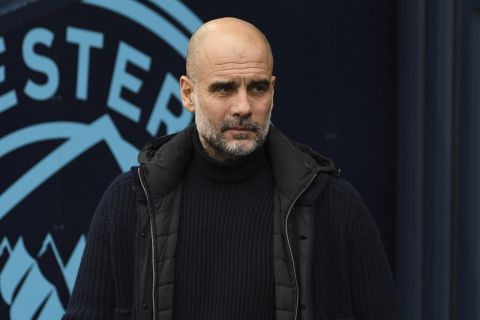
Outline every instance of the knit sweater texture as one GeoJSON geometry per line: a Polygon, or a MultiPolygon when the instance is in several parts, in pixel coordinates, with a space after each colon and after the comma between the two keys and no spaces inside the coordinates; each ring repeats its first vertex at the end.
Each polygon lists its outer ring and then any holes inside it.
{"type": "Polygon", "coordinates": [[[273,176],[269,166],[264,148],[257,150],[252,154],[239,160],[220,162],[209,157],[202,148],[198,135],[193,135],[195,151],[184,178],[177,247],[176,249],[174,314],[175,320],[214,320],[235,319],[266,320],[275,318],[273,250],[273,176]]]}
{"type": "MultiPolygon", "coordinates": [[[[332,319],[353,320],[399,320],[403,318],[398,296],[378,232],[368,211],[357,192],[344,179],[332,176],[317,181],[322,181],[321,192],[308,192],[297,201],[291,213],[299,226],[307,224],[313,227],[313,239],[304,237],[301,233],[293,242],[293,249],[298,255],[295,261],[303,261],[302,251],[294,249],[308,242],[311,249],[309,269],[298,269],[298,276],[306,285],[302,289],[310,292],[311,319],[320,320],[332,319]],[[306,217],[305,212],[310,212],[311,220],[301,220],[306,217]]],[[[135,294],[139,290],[133,276],[137,267],[137,255],[136,244],[143,236],[137,225],[137,208],[139,199],[134,187],[134,172],[129,171],[116,178],[105,192],[92,220],[83,257],[73,292],[63,320],[99,320],[103,319],[132,320],[133,309],[141,305],[135,294]]],[[[309,186],[310,191],[317,188],[315,181],[309,186]]]]}

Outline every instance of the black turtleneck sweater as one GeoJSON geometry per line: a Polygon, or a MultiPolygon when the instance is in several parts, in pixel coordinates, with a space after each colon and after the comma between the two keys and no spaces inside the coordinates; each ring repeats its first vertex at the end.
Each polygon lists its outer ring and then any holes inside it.
{"type": "Polygon", "coordinates": [[[183,192],[176,256],[175,277],[175,320],[195,320],[275,319],[273,235],[273,178],[264,147],[240,160],[220,162],[209,157],[204,151],[196,133],[193,140],[195,148],[193,157],[184,179],[183,192]]]}

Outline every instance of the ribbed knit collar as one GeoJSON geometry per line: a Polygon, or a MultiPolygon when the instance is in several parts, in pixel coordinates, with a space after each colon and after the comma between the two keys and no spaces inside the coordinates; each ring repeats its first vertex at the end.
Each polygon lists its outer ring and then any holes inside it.
{"type": "Polygon", "coordinates": [[[194,151],[191,165],[198,168],[202,175],[209,180],[220,183],[238,183],[252,178],[262,171],[267,170],[268,164],[266,150],[264,145],[249,155],[237,160],[223,161],[219,161],[212,158],[205,151],[200,141],[197,130],[194,131],[193,138],[194,151]]]}

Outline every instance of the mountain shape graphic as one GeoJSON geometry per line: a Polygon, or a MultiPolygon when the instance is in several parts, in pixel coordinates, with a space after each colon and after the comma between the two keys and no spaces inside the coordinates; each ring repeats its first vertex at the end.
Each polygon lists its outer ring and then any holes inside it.
{"type": "Polygon", "coordinates": [[[54,249],[49,245],[46,250],[42,255],[37,258],[37,263],[39,268],[46,279],[50,282],[55,284],[58,295],[63,306],[66,307],[70,294],[67,284],[63,276],[63,272],[62,267],[58,265],[54,249]]]}

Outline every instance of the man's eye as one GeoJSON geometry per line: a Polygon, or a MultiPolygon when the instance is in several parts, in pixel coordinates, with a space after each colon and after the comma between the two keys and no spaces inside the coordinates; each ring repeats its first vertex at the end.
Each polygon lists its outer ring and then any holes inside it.
{"type": "Polygon", "coordinates": [[[267,91],[268,87],[264,85],[258,85],[253,87],[254,92],[259,93],[261,93],[267,91]]]}
{"type": "Polygon", "coordinates": [[[232,91],[233,89],[233,87],[231,86],[219,86],[215,88],[215,91],[219,93],[228,93],[232,91]]]}

